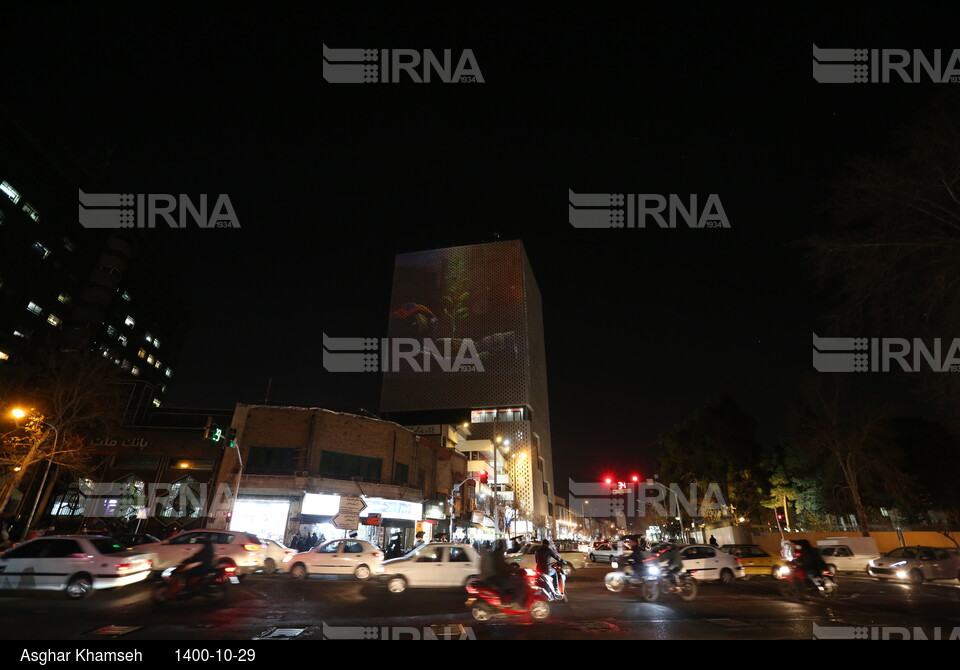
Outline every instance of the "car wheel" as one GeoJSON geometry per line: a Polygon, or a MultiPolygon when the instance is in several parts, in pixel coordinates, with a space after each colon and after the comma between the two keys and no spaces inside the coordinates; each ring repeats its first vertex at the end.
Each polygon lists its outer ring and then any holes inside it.
{"type": "Polygon", "coordinates": [[[924,582],[924,578],[922,572],[918,569],[915,568],[909,572],[909,579],[911,583],[915,585],[919,585],[924,582]]]}
{"type": "Polygon", "coordinates": [[[293,579],[304,579],[307,575],[307,569],[303,563],[297,563],[291,568],[290,572],[293,579]]]}
{"type": "Polygon", "coordinates": [[[92,579],[86,575],[77,575],[69,581],[66,591],[69,598],[75,600],[83,599],[89,595],[93,588],[92,579]]]}
{"type": "Polygon", "coordinates": [[[387,583],[387,588],[390,593],[397,594],[403,593],[407,588],[407,581],[401,576],[390,577],[387,583]]]}
{"type": "Polygon", "coordinates": [[[271,558],[266,558],[264,562],[264,572],[267,574],[274,574],[277,568],[275,560],[271,558]]]}
{"type": "Polygon", "coordinates": [[[592,562],[597,562],[594,554],[590,554],[589,556],[589,560],[592,562]]]}
{"type": "Polygon", "coordinates": [[[471,582],[475,581],[480,579],[480,575],[469,575],[464,582],[464,587],[468,586],[471,582]]]}
{"type": "Polygon", "coordinates": [[[604,580],[605,587],[611,592],[618,593],[622,592],[626,586],[626,579],[622,573],[609,573],[604,580]]]}
{"type": "Polygon", "coordinates": [[[487,607],[478,604],[473,606],[471,612],[474,619],[479,622],[486,622],[492,618],[492,613],[487,607]]]}
{"type": "Polygon", "coordinates": [[[354,575],[357,579],[361,580],[365,580],[370,578],[371,574],[370,568],[366,565],[361,565],[356,568],[354,575]]]}
{"type": "Polygon", "coordinates": [[[724,585],[730,585],[735,581],[735,577],[733,572],[729,568],[725,568],[721,570],[719,582],[724,585]]]}
{"type": "Polygon", "coordinates": [[[770,578],[777,579],[779,578],[779,570],[780,566],[774,566],[771,570],[770,578]]]}

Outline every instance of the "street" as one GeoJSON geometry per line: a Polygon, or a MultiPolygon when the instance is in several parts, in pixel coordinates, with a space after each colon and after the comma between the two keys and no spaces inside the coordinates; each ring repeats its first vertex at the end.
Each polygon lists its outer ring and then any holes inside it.
{"type": "Polygon", "coordinates": [[[615,639],[728,640],[809,639],[831,637],[957,637],[960,633],[960,585],[955,579],[917,586],[878,582],[865,576],[840,575],[840,595],[835,601],[784,601],[772,579],[764,577],[741,580],[730,586],[702,582],[698,598],[688,604],[670,595],[653,604],[643,602],[637,592],[609,593],[602,584],[608,566],[580,569],[568,583],[569,602],[554,604],[550,618],[541,624],[518,618],[475,623],[464,607],[465,594],[459,589],[427,589],[392,595],[376,585],[349,579],[316,576],[296,581],[288,575],[251,575],[234,588],[223,604],[191,600],[158,606],[150,600],[151,583],[96,593],[84,601],[71,602],[62,593],[0,594],[0,617],[3,639],[31,641],[62,640],[93,642],[114,637],[131,642],[155,640],[210,641],[247,641],[265,638],[300,639],[418,639],[447,634],[468,639],[545,639],[590,640],[615,639]]]}

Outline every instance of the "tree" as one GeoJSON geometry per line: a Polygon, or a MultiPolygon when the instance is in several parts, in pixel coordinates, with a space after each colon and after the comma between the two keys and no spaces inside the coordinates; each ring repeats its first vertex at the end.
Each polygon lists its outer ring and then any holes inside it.
{"type": "MultiPolygon", "coordinates": [[[[829,233],[813,236],[806,241],[816,263],[816,276],[839,296],[838,312],[831,317],[836,327],[909,338],[953,338],[960,334],[960,186],[960,96],[952,92],[943,97],[916,123],[902,134],[893,151],[883,156],[860,157],[850,162],[843,171],[847,178],[836,185],[836,198],[830,205],[836,224],[829,233]]],[[[950,418],[960,418],[960,375],[926,371],[912,376],[920,381],[917,389],[948,411],[950,418]]]]}
{"type": "Polygon", "coordinates": [[[11,421],[11,409],[21,407],[26,413],[23,423],[5,433],[0,444],[0,466],[9,473],[0,490],[0,511],[4,508],[30,466],[45,462],[73,473],[88,473],[91,466],[91,456],[86,447],[87,436],[95,432],[103,433],[110,427],[118,425],[121,413],[122,379],[116,366],[91,352],[62,352],[53,345],[42,350],[34,359],[23,364],[0,382],[0,409],[5,422],[11,421]]]}
{"type": "Polygon", "coordinates": [[[806,386],[804,395],[797,404],[794,419],[794,436],[796,446],[819,471],[823,483],[843,493],[853,507],[862,535],[869,536],[869,518],[866,507],[870,501],[891,500],[906,500],[907,478],[901,466],[902,454],[895,446],[889,434],[888,411],[872,407],[860,407],[850,397],[840,377],[818,378],[806,386]]]}

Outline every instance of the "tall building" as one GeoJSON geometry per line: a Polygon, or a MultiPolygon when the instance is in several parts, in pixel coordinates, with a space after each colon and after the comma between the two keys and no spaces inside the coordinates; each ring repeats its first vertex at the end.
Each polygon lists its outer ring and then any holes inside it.
{"type": "Polygon", "coordinates": [[[41,143],[8,117],[0,114],[0,366],[21,364],[47,347],[95,351],[121,368],[129,391],[124,421],[139,424],[149,410],[161,405],[173,376],[186,325],[186,309],[177,297],[180,292],[170,270],[152,254],[150,241],[145,231],[134,229],[103,230],[83,228],[78,221],[78,191],[98,191],[95,179],[45,136],[41,143]]]}
{"type": "Polygon", "coordinates": [[[382,415],[404,425],[443,425],[469,423],[472,440],[490,440],[503,446],[505,476],[496,482],[504,493],[506,517],[514,520],[508,531],[543,533],[554,525],[554,488],[541,295],[521,241],[505,241],[402,254],[396,257],[388,334],[389,344],[383,354],[382,415]],[[418,354],[405,356],[396,354],[418,349],[418,354]]]}

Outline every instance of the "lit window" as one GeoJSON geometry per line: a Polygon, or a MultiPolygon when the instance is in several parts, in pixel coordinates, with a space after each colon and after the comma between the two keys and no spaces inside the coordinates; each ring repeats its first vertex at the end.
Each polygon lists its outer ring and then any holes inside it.
{"type": "Polygon", "coordinates": [[[138,352],[138,357],[143,358],[147,357],[146,356],[146,350],[142,348],[140,348],[138,352]]]}
{"type": "Polygon", "coordinates": [[[154,406],[159,408],[161,405],[161,401],[158,399],[154,398],[152,401],[154,406]]]}
{"type": "Polygon", "coordinates": [[[52,252],[42,244],[38,242],[33,242],[33,248],[36,252],[40,254],[43,259],[47,259],[52,252]]]}
{"type": "Polygon", "coordinates": [[[121,365],[121,359],[119,358],[114,358],[113,361],[115,365],[121,365]]]}
{"type": "Polygon", "coordinates": [[[147,364],[151,365],[154,363],[154,359],[153,355],[148,355],[146,359],[147,364]]]}
{"type": "Polygon", "coordinates": [[[55,327],[60,325],[61,319],[54,314],[50,313],[47,319],[47,323],[55,327]]]}
{"type": "Polygon", "coordinates": [[[38,211],[28,203],[25,202],[22,209],[32,220],[36,222],[39,221],[40,216],[38,211]]]}
{"type": "Polygon", "coordinates": [[[117,329],[111,325],[107,327],[107,332],[108,336],[113,337],[117,336],[117,329]]]}
{"type": "Polygon", "coordinates": [[[68,251],[72,252],[76,250],[76,246],[72,241],[65,237],[63,239],[64,246],[68,251]]]}
{"type": "Polygon", "coordinates": [[[131,373],[135,376],[139,376],[140,372],[139,367],[135,366],[131,369],[131,373]]]}
{"type": "Polygon", "coordinates": [[[110,349],[104,346],[101,346],[100,350],[104,358],[109,358],[110,354],[110,349]]]}
{"type": "Polygon", "coordinates": [[[158,338],[156,338],[153,340],[153,344],[155,348],[159,348],[160,347],[160,343],[158,338]]]}
{"type": "Polygon", "coordinates": [[[125,325],[131,327],[135,325],[135,321],[133,317],[128,315],[125,320],[125,325]]]}
{"type": "Polygon", "coordinates": [[[14,330],[12,335],[25,339],[29,339],[32,333],[32,330],[21,331],[19,330],[14,330]]]}
{"type": "Polygon", "coordinates": [[[165,372],[165,376],[169,378],[170,377],[172,377],[172,373],[173,373],[172,369],[168,367],[165,372]]]}
{"type": "Polygon", "coordinates": [[[10,200],[15,204],[19,202],[21,196],[8,182],[4,181],[0,183],[0,191],[7,195],[10,200]]]}
{"type": "Polygon", "coordinates": [[[69,302],[71,298],[68,294],[65,294],[61,293],[58,297],[58,301],[61,303],[65,304],[69,302]]]}
{"type": "Polygon", "coordinates": [[[158,369],[160,369],[161,365],[161,361],[158,359],[157,359],[155,364],[155,368],[158,369]]]}
{"type": "Polygon", "coordinates": [[[29,302],[27,309],[33,313],[37,315],[41,314],[43,310],[40,306],[33,302],[29,302]]]}
{"type": "Polygon", "coordinates": [[[161,388],[161,392],[164,393],[166,392],[166,385],[162,385],[161,388]]]}
{"type": "Polygon", "coordinates": [[[124,370],[128,370],[131,368],[131,364],[128,360],[124,359],[122,362],[121,367],[124,370]]]}
{"type": "Polygon", "coordinates": [[[131,301],[131,297],[129,293],[127,291],[123,291],[121,295],[122,299],[126,301],[131,301]]]}
{"type": "Polygon", "coordinates": [[[0,360],[9,360],[9,355],[2,351],[0,351],[0,360]]]}
{"type": "Polygon", "coordinates": [[[146,333],[145,335],[145,339],[148,343],[152,343],[153,339],[150,333],[146,333]]]}
{"type": "Polygon", "coordinates": [[[124,335],[122,335],[122,334],[118,336],[118,340],[122,346],[126,346],[128,342],[128,338],[124,335]]]}

